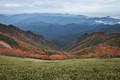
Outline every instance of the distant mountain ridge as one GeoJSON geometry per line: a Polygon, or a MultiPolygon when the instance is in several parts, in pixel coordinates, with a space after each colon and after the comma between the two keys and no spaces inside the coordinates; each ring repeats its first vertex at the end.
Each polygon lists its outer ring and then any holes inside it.
{"type": "Polygon", "coordinates": [[[83,23],[79,24],[72,23],[63,25],[55,24],[46,24],[42,22],[38,23],[34,23],[26,24],[22,24],[19,26],[18,27],[23,30],[31,30],[31,31],[40,33],[42,35],[49,37],[51,39],[55,39],[56,37],[72,34],[76,34],[84,31],[91,30],[96,30],[102,28],[109,27],[109,25],[101,24],[97,24],[91,25],[87,23],[83,23]],[[41,24],[42,24],[42,26],[38,25],[41,24]]]}
{"type": "Polygon", "coordinates": [[[72,23],[77,21],[82,18],[83,20],[83,18],[87,18],[87,16],[82,15],[78,15],[64,14],[58,14],[44,13],[34,13],[32,14],[18,14],[10,15],[0,14],[0,19],[1,17],[0,22],[4,24],[9,24],[24,23],[38,22],[43,21],[41,22],[52,23],[56,23],[63,24],[72,23]]]}
{"type": "Polygon", "coordinates": [[[23,23],[39,22],[42,22],[54,24],[55,23],[65,25],[63,24],[78,23],[82,23],[86,22],[90,24],[102,23],[111,24],[115,24],[119,22],[120,22],[120,19],[116,19],[109,17],[111,16],[103,17],[95,17],[91,18],[87,16],[83,15],[66,14],[59,14],[43,13],[33,13],[31,14],[16,14],[12,15],[0,14],[0,22],[4,24],[8,24],[6,25],[10,24],[23,23]]]}
{"type": "Polygon", "coordinates": [[[48,37],[53,38],[57,36],[57,37],[59,36],[73,34],[79,33],[83,31],[94,29],[99,29],[104,27],[104,25],[109,25],[109,24],[111,25],[116,24],[120,22],[120,19],[116,19],[109,17],[111,16],[103,17],[95,17],[91,18],[87,16],[83,15],[66,14],[58,14],[42,13],[34,13],[32,14],[18,14],[10,15],[0,14],[0,23],[7,24],[7,25],[11,24],[16,26],[17,27],[18,27],[23,30],[29,30],[36,31],[48,37]],[[52,32],[51,35],[50,34],[49,36],[50,32],[52,32]],[[100,26],[101,24],[101,28],[100,26]],[[49,29],[49,33],[48,31],[49,29]]]}

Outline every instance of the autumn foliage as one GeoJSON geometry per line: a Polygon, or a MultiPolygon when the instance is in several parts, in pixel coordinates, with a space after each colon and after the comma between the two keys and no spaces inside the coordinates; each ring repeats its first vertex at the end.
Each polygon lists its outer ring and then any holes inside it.
{"type": "Polygon", "coordinates": [[[84,57],[79,58],[81,59],[87,59],[91,57],[88,56],[84,56],[84,57]]]}
{"type": "Polygon", "coordinates": [[[101,57],[108,58],[106,57],[110,58],[115,57],[120,55],[120,48],[113,46],[99,46],[95,48],[97,49],[93,51],[99,54],[99,58],[103,58],[101,57]]]}
{"type": "MultiPolygon", "coordinates": [[[[23,51],[19,49],[14,49],[16,48],[12,49],[0,48],[0,54],[2,55],[11,56],[22,57],[35,58],[47,60],[64,60],[69,58],[61,53],[61,55],[57,53],[58,52],[54,51],[53,50],[54,54],[56,52],[56,53],[57,54],[45,55],[46,52],[40,51],[39,50],[36,54],[35,51],[23,51]]],[[[47,53],[51,51],[49,51],[47,50],[47,53]]],[[[52,50],[51,52],[52,53],[52,50]]]]}

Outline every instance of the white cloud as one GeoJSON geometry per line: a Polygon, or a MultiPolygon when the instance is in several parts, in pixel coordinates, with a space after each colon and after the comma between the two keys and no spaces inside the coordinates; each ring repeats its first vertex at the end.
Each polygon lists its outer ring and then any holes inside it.
{"type": "Polygon", "coordinates": [[[5,7],[21,7],[21,5],[17,4],[4,4],[0,5],[0,6],[5,7]]]}
{"type": "Polygon", "coordinates": [[[82,14],[93,15],[93,17],[95,13],[95,15],[99,15],[98,14],[102,16],[102,15],[115,16],[116,14],[120,14],[120,0],[1,0],[0,3],[0,13],[5,13],[6,11],[9,12],[16,13],[15,11],[24,13],[30,13],[28,12],[35,13],[40,12],[57,13],[69,13],[82,14]],[[14,7],[14,11],[13,10],[14,7]]]}
{"type": "Polygon", "coordinates": [[[117,23],[120,24],[120,22],[117,23]]]}
{"type": "Polygon", "coordinates": [[[108,24],[100,20],[95,20],[95,22],[99,23],[108,24]]]}

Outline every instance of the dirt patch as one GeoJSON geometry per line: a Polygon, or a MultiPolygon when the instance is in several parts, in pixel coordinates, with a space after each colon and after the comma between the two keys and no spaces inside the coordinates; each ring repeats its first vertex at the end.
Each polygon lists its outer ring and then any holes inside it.
{"type": "Polygon", "coordinates": [[[0,41],[0,44],[7,48],[12,49],[12,47],[10,45],[3,41],[0,41]]]}

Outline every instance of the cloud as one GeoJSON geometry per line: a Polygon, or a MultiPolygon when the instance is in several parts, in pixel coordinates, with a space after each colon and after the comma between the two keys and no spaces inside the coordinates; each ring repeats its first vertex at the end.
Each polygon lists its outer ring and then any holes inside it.
{"type": "Polygon", "coordinates": [[[120,14],[120,0],[1,0],[0,3],[0,12],[3,13],[7,12],[15,14],[17,10],[17,13],[35,13],[40,12],[57,13],[71,13],[80,14],[95,15],[93,14],[97,15],[98,14],[102,16],[102,15],[115,16],[116,14],[120,14]],[[14,12],[13,10],[14,7],[14,12]]]}
{"type": "Polygon", "coordinates": [[[100,20],[95,20],[95,22],[99,23],[108,24],[100,20]]]}
{"type": "Polygon", "coordinates": [[[120,22],[117,23],[120,24],[120,22]]]}
{"type": "Polygon", "coordinates": [[[21,7],[21,5],[17,4],[2,4],[4,5],[0,5],[0,6],[5,7],[21,7]]]}

